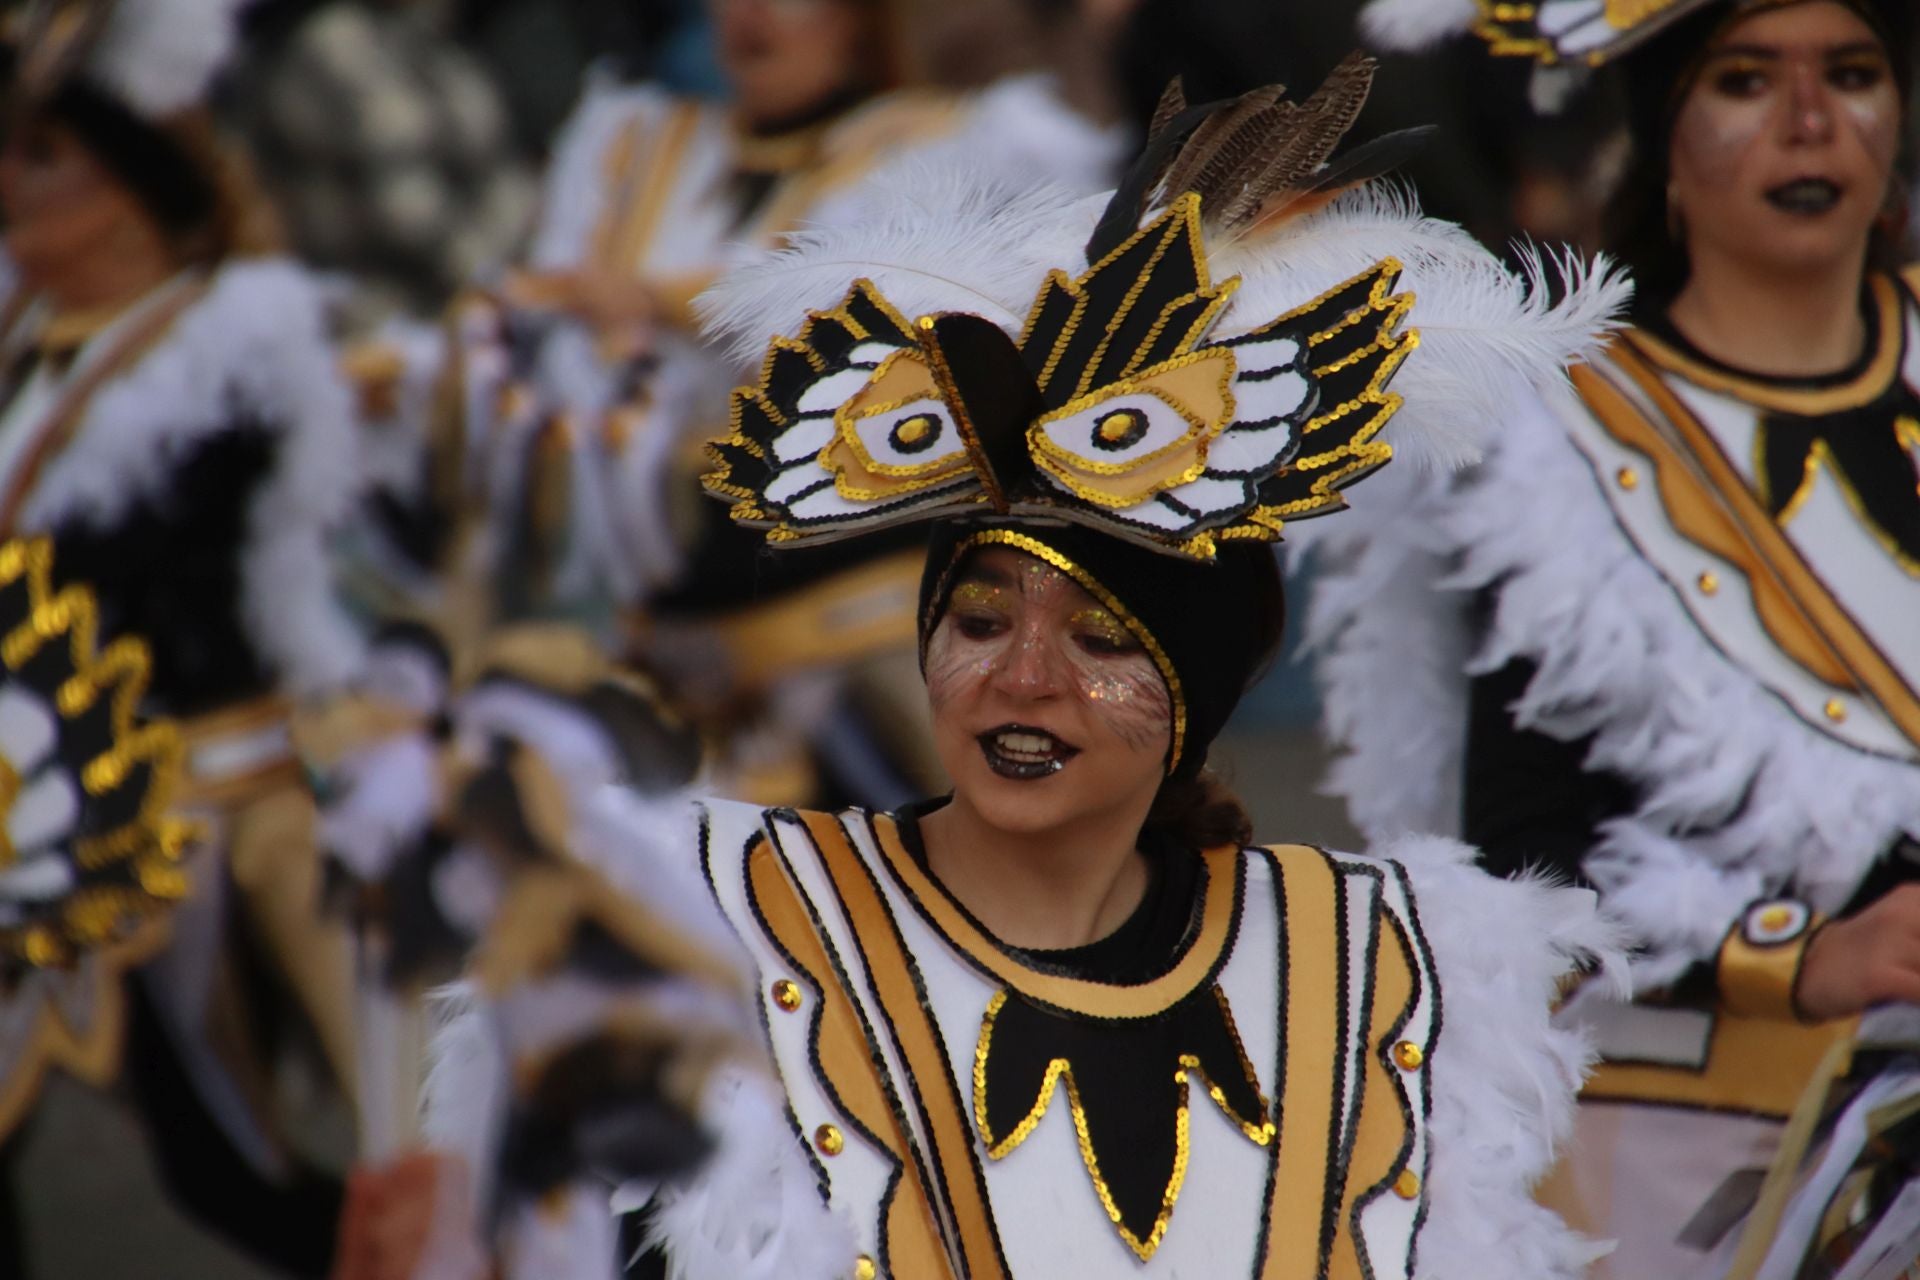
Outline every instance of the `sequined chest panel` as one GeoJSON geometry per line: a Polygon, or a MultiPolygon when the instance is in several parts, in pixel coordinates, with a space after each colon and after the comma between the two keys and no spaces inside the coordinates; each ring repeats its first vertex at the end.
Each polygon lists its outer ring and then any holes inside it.
{"type": "Polygon", "coordinates": [[[766,1030],[791,1103],[795,1136],[814,1160],[823,1195],[857,1226],[863,1253],[859,1274],[906,1277],[1203,1276],[1407,1278],[1426,1202],[1430,1057],[1439,1031],[1439,991],[1403,876],[1394,864],[1295,847],[1207,852],[1194,930],[1160,978],[1123,987],[1036,970],[996,943],[908,856],[890,819],[854,811],[835,816],[718,805],[710,808],[704,860],[716,895],[757,959],[766,1030]]]}
{"type": "Polygon", "coordinates": [[[1573,374],[1582,408],[1565,416],[1569,434],[1593,467],[1596,481],[1639,554],[1662,576],[1706,638],[1812,727],[1854,748],[1913,762],[1920,756],[1920,430],[1920,314],[1906,288],[1882,277],[1874,282],[1877,343],[1859,374],[1836,384],[1802,388],[1751,381],[1702,365],[1645,334],[1620,339],[1608,356],[1573,374]]]}

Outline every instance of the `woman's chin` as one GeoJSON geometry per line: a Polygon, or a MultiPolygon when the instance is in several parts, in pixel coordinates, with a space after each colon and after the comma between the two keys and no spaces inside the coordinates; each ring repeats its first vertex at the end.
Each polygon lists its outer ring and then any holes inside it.
{"type": "Polygon", "coordinates": [[[1077,779],[1068,776],[1072,766],[1051,775],[1037,778],[1013,778],[1000,775],[982,764],[955,777],[955,790],[963,795],[975,812],[992,827],[1010,834],[1031,835],[1061,828],[1096,807],[1099,802],[1083,795],[1077,779]]]}

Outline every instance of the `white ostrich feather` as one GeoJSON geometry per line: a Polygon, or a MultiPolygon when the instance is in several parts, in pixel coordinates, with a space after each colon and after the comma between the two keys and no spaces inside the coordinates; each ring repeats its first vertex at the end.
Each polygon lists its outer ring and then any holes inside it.
{"type": "Polygon", "coordinates": [[[1522,248],[1523,271],[1515,273],[1456,224],[1425,216],[1412,192],[1396,183],[1378,183],[1346,193],[1325,210],[1253,242],[1239,242],[1209,254],[1218,277],[1237,273],[1243,282],[1219,330],[1223,336],[1260,324],[1350,279],[1386,256],[1398,259],[1406,268],[1396,288],[1416,298],[1407,326],[1420,333],[1421,348],[1403,364],[1391,387],[1406,403],[1384,432],[1400,458],[1449,468],[1481,457],[1496,425],[1514,409],[1516,392],[1558,381],[1568,363],[1589,357],[1602,347],[1631,297],[1630,277],[1603,255],[1587,262],[1571,251],[1556,254],[1530,245],[1522,248]],[[1553,302],[1552,274],[1565,286],[1562,301],[1553,302]]]}
{"type": "Polygon", "coordinates": [[[916,160],[903,162],[875,176],[862,194],[857,220],[809,224],[790,236],[786,248],[728,274],[695,303],[711,335],[729,340],[741,361],[756,367],[771,334],[797,332],[808,310],[824,310],[840,302],[855,279],[867,277],[906,318],[934,311],[972,312],[1016,333],[1049,269],[1084,270],[1081,246],[1097,220],[1105,197],[1087,198],[1055,186],[1016,187],[993,167],[958,165],[935,168],[916,160]]]}
{"type": "Polygon", "coordinates": [[[203,101],[215,76],[229,62],[237,44],[237,15],[247,0],[120,0],[85,64],[86,76],[142,115],[155,120],[174,115],[203,101]]]}
{"type": "Polygon", "coordinates": [[[789,1126],[776,1084],[761,1075],[735,1071],[715,1078],[702,1105],[703,1118],[719,1139],[715,1154],[692,1182],[663,1190],[651,1228],[652,1242],[667,1248],[670,1280],[835,1280],[853,1273],[857,1250],[852,1225],[822,1202],[818,1182],[789,1126]]]}
{"type": "Polygon", "coordinates": [[[1480,13],[1476,0],[1373,0],[1361,13],[1361,28],[1371,43],[1382,49],[1399,52],[1414,52],[1423,50],[1471,30],[1480,13]]]}

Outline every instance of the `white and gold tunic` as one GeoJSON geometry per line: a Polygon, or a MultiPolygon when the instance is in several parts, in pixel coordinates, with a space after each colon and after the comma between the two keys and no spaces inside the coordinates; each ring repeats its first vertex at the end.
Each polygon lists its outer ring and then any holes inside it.
{"type": "MultiPolygon", "coordinates": [[[[779,1138],[805,1156],[826,1206],[854,1233],[853,1275],[910,1277],[1201,1276],[1305,1277],[1574,1276],[1588,1256],[1580,1241],[1526,1199],[1529,1180],[1542,1172],[1580,1048],[1545,1022],[1552,974],[1595,939],[1588,895],[1495,881],[1467,867],[1470,852],[1446,842],[1409,842],[1392,858],[1353,857],[1297,845],[1202,852],[1193,923],[1181,948],[1152,980],[1126,986],[1061,975],[995,941],[917,862],[893,818],[853,809],[837,815],[712,803],[701,821],[701,860],[715,899],[753,961],[760,1009],[792,1131],[779,1138]]],[[[708,1245],[668,1229],[666,1249],[698,1276],[708,1245]]],[[[711,1206],[673,1224],[730,1218],[723,1206],[711,1206]]],[[[750,1235],[756,1209],[742,1204],[732,1220],[750,1235]]],[[[722,1143],[769,1140],[733,1132],[722,1143]]]]}
{"type": "Polygon", "coordinates": [[[1589,1227],[1625,1239],[1610,1275],[1667,1274],[1698,1263],[1752,1202],[1727,1180],[1774,1159],[1782,1125],[1848,1024],[1809,1026],[1796,1018],[1791,995],[1804,947],[1818,921],[1909,878],[1920,824],[1920,308],[1912,275],[1867,281],[1868,348],[1852,370],[1828,379],[1795,382],[1741,374],[1689,350],[1679,339],[1633,329],[1504,434],[1494,455],[1461,482],[1359,499],[1398,503],[1385,525],[1329,531],[1345,547],[1312,620],[1333,654],[1321,667],[1338,736],[1351,751],[1335,779],[1374,836],[1411,826],[1459,831],[1461,812],[1380,805],[1413,750],[1442,776],[1459,776],[1466,676],[1524,665],[1525,693],[1500,711],[1518,728],[1572,744],[1572,768],[1620,780],[1623,798],[1612,810],[1573,817],[1593,833],[1576,869],[1600,889],[1604,909],[1631,930],[1640,990],[1681,994],[1628,1004],[1582,997],[1569,1012],[1593,1030],[1604,1062],[1586,1089],[1577,1162],[1560,1192],[1583,1205],[1589,1227]],[[1408,681],[1383,665],[1398,632],[1457,664],[1408,681]],[[1356,570],[1386,587],[1363,609],[1344,604],[1356,570]]]}

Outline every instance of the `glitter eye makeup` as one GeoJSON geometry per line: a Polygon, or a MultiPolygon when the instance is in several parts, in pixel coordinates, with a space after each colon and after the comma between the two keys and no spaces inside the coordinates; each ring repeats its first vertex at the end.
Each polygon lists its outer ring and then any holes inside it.
{"type": "Polygon", "coordinates": [[[1069,625],[1084,643],[1091,643],[1099,651],[1114,654],[1138,651],[1141,647],[1137,639],[1118,618],[1103,607],[1078,610],[1069,620],[1069,625]]]}
{"type": "Polygon", "coordinates": [[[1137,636],[1112,611],[1097,604],[1070,577],[1039,561],[1024,558],[1011,573],[974,574],[953,588],[946,612],[929,639],[926,666],[928,693],[936,712],[958,701],[981,696],[990,682],[1016,697],[1037,697],[1070,691],[1131,749],[1164,748],[1171,728],[1172,704],[1164,683],[1137,636]]]}

